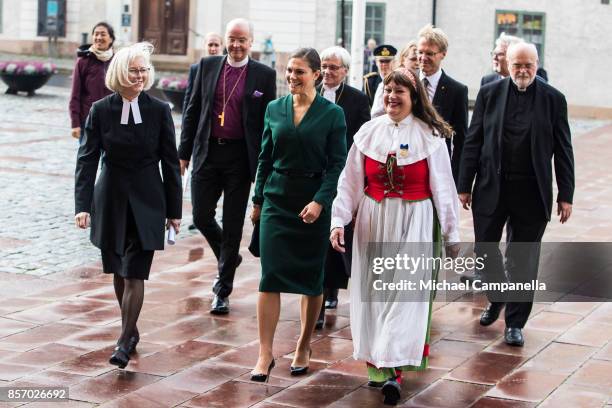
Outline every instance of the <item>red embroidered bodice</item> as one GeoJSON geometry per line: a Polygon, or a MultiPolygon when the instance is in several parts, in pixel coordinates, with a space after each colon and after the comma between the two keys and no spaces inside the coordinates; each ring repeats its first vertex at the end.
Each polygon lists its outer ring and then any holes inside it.
{"type": "Polygon", "coordinates": [[[395,154],[389,154],[386,164],[374,160],[367,156],[365,158],[365,194],[374,199],[375,201],[380,202],[385,198],[401,198],[405,200],[416,201],[427,199],[432,197],[429,182],[429,171],[426,159],[404,166],[398,166],[396,161],[395,154]]]}

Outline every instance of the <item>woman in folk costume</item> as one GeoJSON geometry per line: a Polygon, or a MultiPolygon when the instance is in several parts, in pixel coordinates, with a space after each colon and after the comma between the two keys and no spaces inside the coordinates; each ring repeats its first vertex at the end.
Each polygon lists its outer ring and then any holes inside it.
{"type": "MultiPolygon", "coordinates": [[[[441,237],[447,245],[447,255],[456,256],[458,249],[458,202],[449,158],[444,138],[450,136],[452,131],[431,105],[422,84],[410,70],[400,67],[384,79],[384,103],[386,114],[364,124],[356,135],[338,184],[338,193],[333,203],[330,241],[336,250],[344,252],[344,226],[356,216],[353,242],[350,319],[355,359],[367,361],[370,386],[382,387],[385,403],[395,405],[400,399],[401,372],[426,369],[433,294],[428,291],[406,301],[397,290],[381,299],[372,283],[381,277],[372,272],[374,252],[371,243],[395,246],[400,250],[411,246],[401,243],[426,243],[428,256],[439,256],[441,237]]],[[[406,271],[398,268],[388,272],[396,279],[406,277],[406,271]]],[[[436,271],[431,268],[421,272],[421,279],[435,278],[436,271]]],[[[420,248],[412,256],[421,256],[423,244],[413,244],[420,248]]]]}

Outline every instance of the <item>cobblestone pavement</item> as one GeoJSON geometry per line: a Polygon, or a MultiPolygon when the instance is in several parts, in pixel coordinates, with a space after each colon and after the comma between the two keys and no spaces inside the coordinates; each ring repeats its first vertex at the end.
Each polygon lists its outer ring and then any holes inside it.
{"type": "MultiPolygon", "coordinates": [[[[36,97],[28,98],[23,95],[4,95],[5,86],[0,84],[0,110],[2,114],[0,125],[0,188],[2,223],[0,230],[0,271],[38,275],[44,275],[91,262],[99,257],[98,251],[88,242],[88,231],[78,230],[74,227],[74,167],[78,144],[69,134],[70,124],[67,111],[69,88],[47,86],[38,91],[36,97]]],[[[190,210],[186,207],[185,222],[189,223],[191,218],[190,210]]],[[[180,116],[175,114],[175,123],[179,123],[180,116]]],[[[186,230],[183,236],[190,235],[186,230]]]]}
{"type": "MultiPolygon", "coordinates": [[[[313,337],[309,374],[295,378],[288,373],[300,328],[298,295],[283,295],[281,314],[274,346],[276,364],[269,384],[249,382],[249,373],[257,358],[256,298],[260,272],[259,261],[246,251],[252,229],[247,222],[241,250],[244,260],[236,274],[231,314],[219,317],[208,314],[216,263],[209,248],[198,234],[185,235],[173,246],[156,254],[138,326],[142,341],[125,371],[107,364],[121,327],[120,312],[114,297],[111,276],[102,274],[97,252],[88,244],[87,233],[73,228],[73,172],[76,144],[68,135],[67,89],[47,87],[35,98],[0,95],[0,211],[3,215],[0,231],[0,387],[69,387],[70,403],[1,403],[0,408],[20,406],[35,407],[256,407],[260,408],[303,407],[382,407],[380,391],[367,386],[365,364],[353,360],[347,291],[340,291],[339,308],[327,314],[325,327],[313,337]]],[[[582,302],[537,303],[525,328],[525,348],[509,347],[503,341],[503,317],[489,327],[481,327],[477,320],[486,303],[482,294],[474,294],[452,303],[434,303],[429,369],[403,376],[401,407],[612,407],[612,303],[582,302]]],[[[577,184],[574,215],[568,224],[561,226],[554,218],[545,236],[548,241],[612,241],[612,124],[599,122],[581,121],[574,123],[577,184]]],[[[462,211],[461,232],[464,240],[470,240],[471,219],[462,211]]]]}

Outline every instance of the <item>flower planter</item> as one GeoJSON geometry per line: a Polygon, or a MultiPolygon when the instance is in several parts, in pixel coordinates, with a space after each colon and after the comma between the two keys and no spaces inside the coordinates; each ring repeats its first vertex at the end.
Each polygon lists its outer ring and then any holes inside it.
{"type": "Polygon", "coordinates": [[[53,63],[32,61],[21,61],[19,62],[0,62],[0,77],[8,87],[6,94],[16,94],[19,92],[26,92],[29,96],[33,96],[36,90],[44,86],[49,79],[56,71],[56,67],[53,63]]]}
{"type": "Polygon", "coordinates": [[[173,104],[174,110],[180,113],[183,111],[183,105],[185,93],[185,90],[177,90],[163,89],[162,91],[167,100],[173,104]]]}
{"type": "Polygon", "coordinates": [[[23,75],[2,73],[0,76],[3,81],[8,87],[6,91],[7,94],[16,94],[19,92],[27,92],[28,96],[33,96],[36,90],[44,86],[49,79],[53,75],[52,73],[44,74],[23,75]]]}
{"type": "Polygon", "coordinates": [[[158,82],[156,87],[163,92],[164,96],[168,101],[172,103],[174,111],[181,113],[183,109],[183,104],[185,93],[187,86],[187,78],[181,77],[164,77],[160,78],[158,82]]]}

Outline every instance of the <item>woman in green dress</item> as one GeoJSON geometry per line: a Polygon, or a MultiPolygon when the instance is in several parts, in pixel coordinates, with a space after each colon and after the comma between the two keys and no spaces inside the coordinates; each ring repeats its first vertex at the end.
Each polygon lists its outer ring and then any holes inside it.
{"type": "Polygon", "coordinates": [[[311,353],[310,340],[322,302],[324,268],[331,217],[331,204],[336,192],[338,178],[346,160],[345,119],[342,109],[317,94],[315,87],[321,76],[319,55],[313,48],[302,48],[293,53],[287,65],[286,76],[291,94],[270,103],[267,108],[253,200],[254,205],[251,217],[254,223],[260,219],[260,248],[262,271],[257,309],[260,343],[259,357],[252,374],[252,381],[267,381],[274,360],[272,347],[274,335],[280,312],[280,292],[301,294],[301,331],[291,368],[292,376],[307,373],[311,353]]]}

